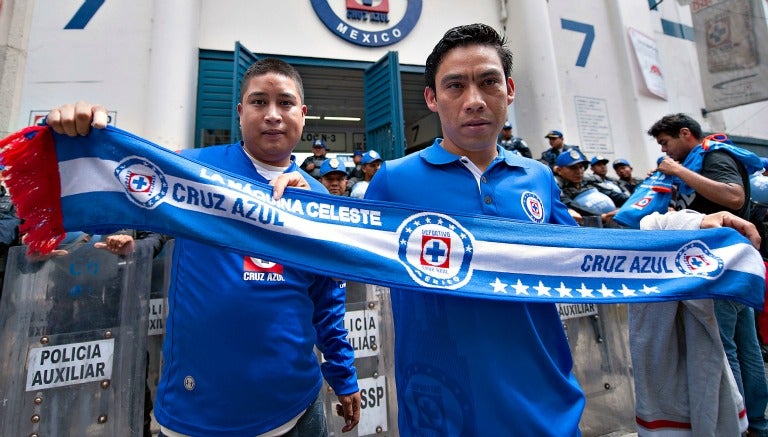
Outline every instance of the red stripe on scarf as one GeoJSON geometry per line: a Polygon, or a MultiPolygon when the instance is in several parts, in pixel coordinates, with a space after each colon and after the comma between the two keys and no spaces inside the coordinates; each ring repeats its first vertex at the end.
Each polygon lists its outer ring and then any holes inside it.
{"type": "Polygon", "coordinates": [[[61,203],[61,191],[57,157],[52,132],[48,126],[30,126],[0,140],[0,160],[5,167],[3,178],[22,222],[18,230],[23,236],[23,242],[29,246],[29,253],[47,254],[56,248],[65,235],[61,203]]]}

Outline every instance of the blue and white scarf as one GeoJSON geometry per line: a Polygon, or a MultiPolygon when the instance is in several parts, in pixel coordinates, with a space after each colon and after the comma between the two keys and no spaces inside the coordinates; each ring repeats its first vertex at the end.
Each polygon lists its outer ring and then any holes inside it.
{"type": "Polygon", "coordinates": [[[645,231],[585,228],[512,221],[494,217],[450,214],[393,204],[319,194],[305,190],[288,189],[282,199],[273,201],[271,187],[188,159],[112,126],[83,137],[66,137],[44,127],[30,127],[1,141],[5,177],[23,222],[22,229],[31,250],[44,253],[54,249],[66,231],[106,232],[123,228],[149,230],[190,239],[329,276],[392,287],[482,298],[532,302],[615,303],[714,298],[734,299],[757,308],[762,308],[765,267],[758,252],[740,234],[729,228],[692,231],[645,231]]]}

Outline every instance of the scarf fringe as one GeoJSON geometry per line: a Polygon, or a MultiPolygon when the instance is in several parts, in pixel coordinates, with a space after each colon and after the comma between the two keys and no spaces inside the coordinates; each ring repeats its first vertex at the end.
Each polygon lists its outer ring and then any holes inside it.
{"type": "Polygon", "coordinates": [[[61,191],[57,157],[54,140],[50,127],[44,126],[30,126],[0,140],[0,160],[5,167],[3,178],[22,222],[19,227],[19,231],[23,236],[23,242],[29,246],[29,253],[47,254],[56,248],[65,236],[61,203],[61,191]]]}

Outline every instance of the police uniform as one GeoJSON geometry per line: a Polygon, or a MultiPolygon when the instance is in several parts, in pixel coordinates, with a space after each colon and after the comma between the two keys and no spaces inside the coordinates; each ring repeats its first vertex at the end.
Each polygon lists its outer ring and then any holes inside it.
{"type": "MultiPolygon", "coordinates": [[[[635,188],[643,182],[643,179],[633,176],[631,176],[630,180],[620,179],[622,178],[617,179],[616,182],[623,190],[627,191],[630,195],[634,192],[635,188]]],[[[617,168],[625,165],[631,167],[630,163],[625,159],[621,158],[614,160],[612,165],[615,172],[616,172],[617,168]]]]}
{"type": "MultiPolygon", "coordinates": [[[[555,304],[531,304],[401,290],[392,288],[391,295],[395,326],[395,357],[400,435],[508,435],[520,432],[526,435],[576,436],[585,398],[571,372],[572,357],[555,304]]],[[[562,203],[551,170],[539,162],[521,157],[497,147],[499,155],[476,179],[470,160],[446,152],[439,138],[433,145],[415,154],[384,163],[368,187],[365,198],[414,205],[420,208],[571,225],[575,223],[562,203]]]]}
{"type": "MultiPolygon", "coordinates": [[[[300,167],[305,172],[309,164],[314,164],[314,168],[307,173],[314,178],[319,180],[320,176],[320,169],[322,165],[328,158],[324,156],[325,157],[317,157],[313,155],[306,158],[302,163],[300,167]]],[[[321,147],[327,151],[330,149],[328,147],[322,139],[316,139],[313,144],[313,147],[321,147]]]]}
{"type": "MultiPolygon", "coordinates": [[[[350,197],[360,199],[364,198],[367,189],[369,185],[369,181],[361,180],[356,182],[352,188],[350,193],[350,197]]],[[[383,161],[379,153],[374,150],[370,150],[363,155],[362,165],[364,166],[371,163],[375,161],[383,161]]]]}
{"type": "MultiPolygon", "coordinates": [[[[551,147],[544,151],[541,156],[541,160],[547,163],[552,169],[556,164],[556,160],[560,153],[567,151],[571,149],[575,149],[581,153],[579,147],[575,145],[571,145],[563,144],[562,149],[555,149],[551,147]]],[[[556,130],[552,130],[545,135],[545,138],[554,138],[556,137],[563,138],[562,132],[556,130]]]]}
{"type": "Polygon", "coordinates": [[[563,149],[559,150],[560,151],[550,148],[542,152],[541,160],[542,160],[548,163],[550,167],[554,167],[556,162],[557,156],[564,151],[568,151],[572,149],[576,150],[580,150],[578,146],[570,145],[564,145],[563,149]]]}
{"type": "MultiPolygon", "coordinates": [[[[602,177],[594,173],[584,174],[584,181],[587,186],[595,187],[599,191],[609,197],[610,197],[616,207],[620,207],[627,201],[631,194],[628,190],[619,184],[617,180],[610,177],[611,176],[602,177]]],[[[590,165],[593,166],[601,162],[607,164],[609,160],[599,155],[592,158],[590,165]]]]}
{"type": "Polygon", "coordinates": [[[503,148],[509,151],[515,152],[523,156],[528,158],[532,158],[532,154],[529,147],[525,141],[520,137],[516,136],[512,136],[509,140],[501,140],[499,143],[503,148]]]}
{"type": "MultiPolygon", "coordinates": [[[[159,423],[174,432],[191,435],[258,435],[288,423],[317,399],[323,375],[337,394],[351,394],[358,390],[353,361],[353,350],[346,340],[347,332],[344,327],[345,283],[294,268],[253,258],[191,240],[176,238],[173,265],[168,296],[169,307],[163,351],[164,363],[156,398],[155,415],[159,423]],[[327,361],[320,366],[313,350],[316,343],[327,361]]],[[[268,182],[256,170],[241,145],[237,144],[182,151],[186,156],[215,167],[261,182],[268,182]]],[[[303,173],[313,191],[327,192],[321,184],[303,173]]],[[[286,172],[299,170],[293,161],[286,172]]]]}
{"type": "MultiPolygon", "coordinates": [[[[559,175],[555,175],[555,179],[560,191],[560,198],[561,202],[571,209],[575,210],[583,216],[597,216],[615,210],[616,206],[613,200],[600,189],[589,183],[585,176],[579,185],[569,181],[559,175]]],[[[561,167],[569,167],[573,165],[580,164],[586,168],[588,162],[582,153],[575,149],[561,152],[556,159],[556,166],[561,167]]]]}

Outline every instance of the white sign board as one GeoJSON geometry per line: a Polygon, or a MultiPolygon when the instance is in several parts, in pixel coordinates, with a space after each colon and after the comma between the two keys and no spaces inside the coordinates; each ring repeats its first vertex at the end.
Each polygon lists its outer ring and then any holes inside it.
{"type": "Polygon", "coordinates": [[[30,349],[27,360],[28,374],[26,384],[26,391],[41,390],[51,388],[111,379],[114,350],[114,339],[108,339],[89,342],[68,344],[30,349]]]}
{"type": "Polygon", "coordinates": [[[374,356],[379,355],[380,343],[379,333],[380,315],[378,310],[360,310],[356,311],[346,311],[344,325],[348,332],[348,340],[354,350],[354,354],[355,358],[374,356]]]}
{"type": "Polygon", "coordinates": [[[342,132],[312,132],[305,130],[302,134],[301,138],[296,147],[297,150],[310,150],[315,140],[322,139],[330,150],[334,152],[342,152],[346,150],[346,133],[342,132]]]}
{"type": "Polygon", "coordinates": [[[165,309],[167,308],[166,303],[166,299],[162,298],[157,298],[153,299],[150,299],[149,308],[149,323],[148,336],[160,335],[164,335],[164,324],[166,316],[165,309]]]}
{"type": "Polygon", "coordinates": [[[634,29],[629,28],[629,33],[632,43],[637,61],[641,70],[646,87],[650,93],[667,100],[667,92],[662,72],[658,48],[654,39],[634,29]]]}
{"type": "Polygon", "coordinates": [[[559,303],[557,304],[560,320],[597,315],[598,311],[596,305],[591,303],[579,304],[559,303]]]}
{"type": "Polygon", "coordinates": [[[380,434],[387,431],[387,407],[386,384],[386,377],[381,376],[377,378],[368,378],[358,380],[361,398],[361,406],[360,421],[357,428],[359,436],[380,434]]]}
{"type": "Polygon", "coordinates": [[[760,0],[698,0],[691,3],[691,12],[705,102],[707,112],[761,101],[768,99],[768,29],[765,2],[760,0]]]}
{"type": "Polygon", "coordinates": [[[605,99],[580,96],[574,96],[576,114],[581,141],[580,147],[582,152],[589,154],[612,154],[614,150],[612,143],[610,127],[607,106],[605,99]]]}

